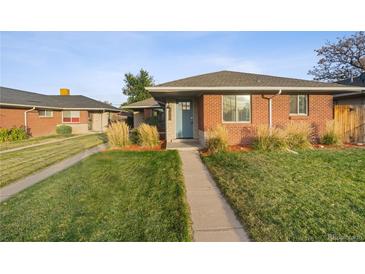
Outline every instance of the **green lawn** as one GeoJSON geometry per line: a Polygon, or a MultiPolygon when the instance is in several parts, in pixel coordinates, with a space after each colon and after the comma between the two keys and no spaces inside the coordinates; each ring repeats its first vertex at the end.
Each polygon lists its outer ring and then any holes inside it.
{"type": "Polygon", "coordinates": [[[189,214],[185,198],[180,159],[176,151],[152,152],[133,152],[111,151],[96,154],[84,160],[78,164],[45,180],[22,192],[0,205],[0,241],[191,241],[189,214]]]}
{"type": "Polygon", "coordinates": [[[0,187],[4,186],[18,179],[31,174],[54,163],[73,155],[84,150],[100,144],[104,142],[101,134],[94,134],[92,135],[87,135],[80,137],[49,144],[42,145],[35,147],[22,149],[22,150],[11,152],[7,152],[0,154],[0,187]]]}
{"type": "Polygon", "coordinates": [[[0,143],[0,151],[2,151],[10,149],[32,145],[55,140],[59,140],[71,137],[76,135],[47,135],[49,136],[33,137],[32,137],[28,139],[16,141],[0,143]]]}
{"type": "Polygon", "coordinates": [[[345,150],[314,150],[302,151],[297,155],[286,152],[261,153],[257,152],[243,153],[224,153],[203,157],[204,161],[213,175],[220,188],[234,209],[253,240],[260,241],[365,241],[365,149],[347,149],[345,150]]]}

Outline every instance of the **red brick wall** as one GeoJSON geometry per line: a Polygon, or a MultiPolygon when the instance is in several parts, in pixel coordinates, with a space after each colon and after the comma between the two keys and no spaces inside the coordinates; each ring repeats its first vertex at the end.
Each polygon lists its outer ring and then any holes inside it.
{"type": "MultiPolygon", "coordinates": [[[[53,110],[53,117],[45,118],[38,116],[38,110],[27,112],[27,120],[30,136],[40,136],[47,135],[55,133],[56,126],[62,123],[62,111],[53,110]]],[[[0,107],[0,128],[8,128],[24,126],[24,112],[29,109],[16,109],[6,108],[0,107]]],[[[88,111],[80,111],[80,124],[88,124],[88,111]]]]}
{"type": "Polygon", "coordinates": [[[80,124],[87,124],[88,122],[88,111],[80,111],[80,124]]]}
{"type": "Polygon", "coordinates": [[[330,95],[309,95],[308,102],[308,116],[289,116],[289,96],[287,95],[277,96],[277,97],[273,99],[273,121],[274,125],[283,125],[291,121],[301,121],[310,123],[314,129],[316,135],[319,137],[323,132],[325,130],[326,122],[333,119],[333,97],[330,95]]]}
{"type": "MultiPolygon", "coordinates": [[[[222,95],[203,95],[202,101],[203,107],[203,128],[199,127],[200,130],[206,131],[218,124],[222,124],[227,128],[229,135],[229,140],[230,144],[247,144],[252,142],[256,127],[261,124],[269,125],[268,110],[268,100],[261,97],[261,95],[252,95],[251,100],[251,123],[222,123],[222,95]]],[[[273,125],[280,126],[284,125],[289,122],[298,120],[310,123],[314,128],[317,136],[323,132],[327,121],[333,119],[332,100],[332,95],[309,95],[309,107],[308,116],[302,117],[289,116],[289,95],[281,95],[275,97],[273,100],[272,110],[273,118],[272,116],[273,125]]]]}
{"type": "Polygon", "coordinates": [[[61,123],[62,118],[62,114],[61,111],[53,111],[53,117],[46,118],[40,117],[39,116],[37,109],[36,111],[28,112],[27,117],[29,130],[31,135],[35,137],[36,136],[41,136],[45,135],[54,134],[56,129],[56,126],[61,123]]]}
{"type": "Polygon", "coordinates": [[[24,125],[24,111],[27,109],[12,109],[8,108],[0,107],[0,128],[6,128],[19,127],[24,125]]]}

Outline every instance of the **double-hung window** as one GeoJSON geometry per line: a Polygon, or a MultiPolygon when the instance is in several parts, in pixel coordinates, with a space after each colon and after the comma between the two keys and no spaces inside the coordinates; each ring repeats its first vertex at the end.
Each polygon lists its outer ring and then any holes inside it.
{"type": "Polygon", "coordinates": [[[308,95],[290,95],[290,114],[293,115],[308,115],[308,95]]]}
{"type": "Polygon", "coordinates": [[[53,117],[53,111],[51,110],[38,110],[38,113],[39,117],[44,118],[49,118],[53,117]]]}
{"type": "Polygon", "coordinates": [[[250,95],[224,95],[223,98],[223,122],[250,122],[251,116],[251,99],[250,95]]]}
{"type": "Polygon", "coordinates": [[[80,121],[80,111],[63,111],[63,123],[79,123],[80,121]]]}

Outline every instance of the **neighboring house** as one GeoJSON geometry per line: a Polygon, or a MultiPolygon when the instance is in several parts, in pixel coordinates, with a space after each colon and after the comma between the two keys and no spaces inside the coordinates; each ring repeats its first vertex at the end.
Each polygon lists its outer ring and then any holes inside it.
{"type": "Polygon", "coordinates": [[[337,82],[337,83],[345,85],[349,85],[365,87],[365,73],[361,73],[359,76],[350,78],[343,80],[337,82]]]}
{"type": "Polygon", "coordinates": [[[151,123],[155,123],[158,127],[160,133],[164,133],[165,129],[164,105],[159,103],[153,97],[123,106],[122,107],[123,110],[128,110],[132,111],[133,115],[133,127],[136,128],[142,123],[146,122],[151,123]]]}
{"type": "Polygon", "coordinates": [[[362,73],[361,75],[357,77],[351,78],[337,82],[337,83],[342,84],[354,86],[359,86],[364,87],[363,91],[361,92],[355,92],[344,94],[338,94],[334,95],[334,103],[337,105],[344,105],[361,106],[365,106],[365,73],[362,73]]]}
{"type": "Polygon", "coordinates": [[[358,91],[362,88],[335,84],[288,78],[228,71],[221,71],[186,78],[161,84],[156,86],[147,88],[155,99],[165,103],[166,117],[166,139],[168,143],[180,139],[195,139],[204,144],[207,137],[208,130],[221,123],[228,131],[230,144],[250,144],[255,134],[255,129],[258,125],[281,126],[292,121],[304,121],[309,123],[314,127],[317,138],[325,128],[326,122],[333,119],[333,103],[332,94],[358,91]]]}
{"type": "Polygon", "coordinates": [[[100,132],[105,130],[113,114],[119,114],[121,110],[110,105],[81,95],[69,95],[69,89],[60,89],[60,95],[46,95],[3,87],[0,87],[0,128],[10,128],[23,126],[27,128],[29,134],[33,136],[40,136],[55,133],[56,126],[62,124],[70,125],[73,129],[73,133],[85,133],[89,131],[95,131],[100,132]]]}
{"type": "Polygon", "coordinates": [[[335,95],[333,96],[334,104],[337,105],[346,105],[361,106],[365,106],[365,87],[363,92],[354,92],[347,94],[341,94],[335,95]]]}

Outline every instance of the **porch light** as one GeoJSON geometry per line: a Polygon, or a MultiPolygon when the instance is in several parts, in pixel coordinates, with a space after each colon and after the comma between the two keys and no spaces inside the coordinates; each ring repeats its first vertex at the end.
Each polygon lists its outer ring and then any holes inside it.
{"type": "Polygon", "coordinates": [[[172,118],[171,115],[171,108],[169,104],[170,103],[166,103],[165,107],[166,107],[168,118],[168,119],[170,122],[172,118]]]}

